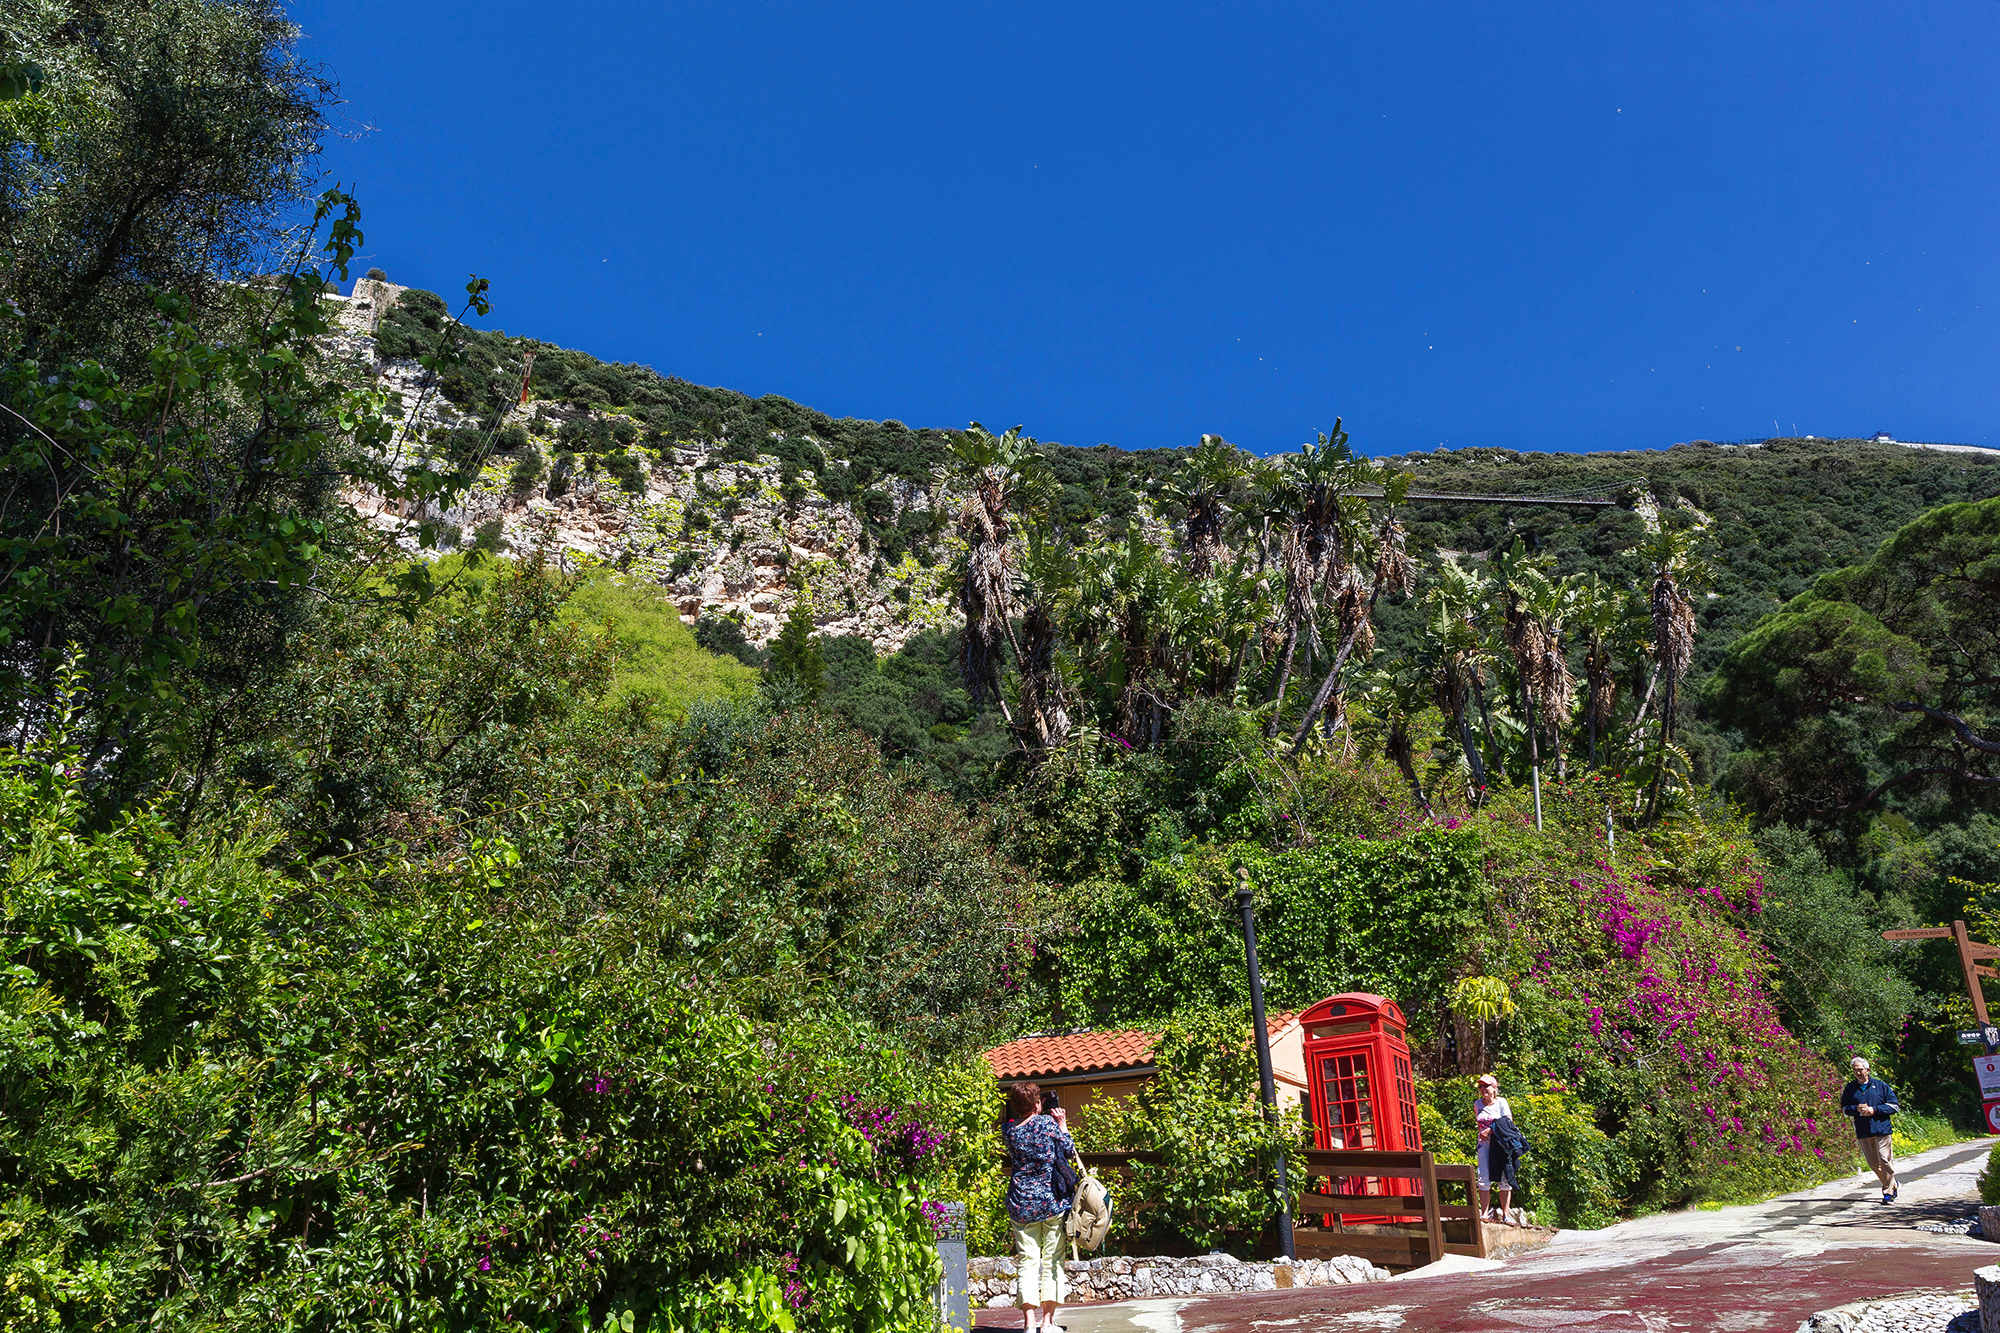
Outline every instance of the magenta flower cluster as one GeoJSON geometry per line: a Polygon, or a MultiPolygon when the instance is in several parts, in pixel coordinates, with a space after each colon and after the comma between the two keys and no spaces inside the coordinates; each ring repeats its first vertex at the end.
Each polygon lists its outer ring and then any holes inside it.
{"type": "Polygon", "coordinates": [[[857,1129],[878,1155],[890,1158],[906,1168],[917,1168],[943,1150],[949,1140],[947,1135],[931,1128],[923,1122],[921,1108],[868,1105],[856,1094],[848,1094],[839,1099],[838,1106],[850,1125],[857,1129]]]}
{"type": "Polygon", "coordinates": [[[1601,861],[1594,876],[1570,880],[1584,910],[1625,965],[1561,974],[1547,953],[1537,955],[1531,976],[1556,994],[1576,1000],[1583,1009],[1592,1045],[1577,1042],[1578,1075],[1585,1060],[1607,1059],[1613,1067],[1647,1071],[1654,1092],[1684,1115],[1691,1148],[1698,1158],[1729,1165],[1754,1154],[1825,1153],[1816,1108],[1835,1092],[1831,1069],[1785,1030],[1764,984],[1769,959],[1739,922],[1762,909],[1762,883],[1747,873],[1734,885],[1664,889],[1642,876],[1627,881],[1601,861]]]}

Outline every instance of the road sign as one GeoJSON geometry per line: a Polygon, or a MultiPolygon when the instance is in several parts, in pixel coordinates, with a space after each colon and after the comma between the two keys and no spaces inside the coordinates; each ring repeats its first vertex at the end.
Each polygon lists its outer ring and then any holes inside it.
{"type": "Polygon", "coordinates": [[[1948,928],[1939,927],[1937,928],[1900,929],[1881,932],[1885,940],[1903,940],[1952,938],[1953,932],[1948,928]]]}
{"type": "Polygon", "coordinates": [[[1989,1054],[2000,1053],[2000,1026],[1990,1025],[1982,1026],[1979,1032],[1980,1037],[1986,1047],[1989,1054]]]}
{"type": "Polygon", "coordinates": [[[1982,1055],[1974,1059],[1973,1066],[1982,1096],[1986,1099],[2000,1099],[2000,1055],[1982,1055]]]}
{"type": "Polygon", "coordinates": [[[1990,1132],[2000,1134],[2000,1101],[1987,1101],[1984,1108],[1986,1121],[1990,1132]]]}
{"type": "Polygon", "coordinates": [[[1960,1031],[1956,1034],[1958,1043],[1964,1045],[1982,1045],[1983,1041],[1982,1033],[1976,1029],[1972,1031],[1960,1031]]]}

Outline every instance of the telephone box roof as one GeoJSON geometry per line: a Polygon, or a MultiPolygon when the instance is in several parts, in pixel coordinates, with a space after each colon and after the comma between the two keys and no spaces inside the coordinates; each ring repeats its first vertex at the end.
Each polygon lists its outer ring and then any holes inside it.
{"type": "Polygon", "coordinates": [[[1308,1024],[1343,1016],[1380,1016],[1400,1024],[1407,1023],[1401,1010],[1392,1000],[1372,993],[1350,992],[1329,997],[1316,1003],[1299,1015],[1299,1021],[1308,1024]]]}

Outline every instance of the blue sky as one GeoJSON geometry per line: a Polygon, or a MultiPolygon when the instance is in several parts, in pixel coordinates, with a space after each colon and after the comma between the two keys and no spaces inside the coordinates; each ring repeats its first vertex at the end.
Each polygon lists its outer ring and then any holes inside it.
{"type": "Polygon", "coordinates": [[[346,99],[324,164],[362,197],[369,254],[394,280],[453,293],[473,270],[494,282],[493,325],[750,394],[777,393],[832,413],[953,427],[975,419],[1075,445],[1178,446],[1215,431],[1261,452],[1289,448],[1342,415],[1357,447],[1376,454],[1443,445],[1588,450],[1791,433],[1896,433],[1900,438],[2000,445],[2000,109],[2000,3],[1486,5],[1036,4],[517,4],[506,1],[339,5],[313,0],[291,10],[346,99]]]}

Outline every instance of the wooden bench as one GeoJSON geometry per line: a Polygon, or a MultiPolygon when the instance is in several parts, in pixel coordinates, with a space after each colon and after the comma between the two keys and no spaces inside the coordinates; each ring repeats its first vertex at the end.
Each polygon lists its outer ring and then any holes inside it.
{"type": "MultiPolygon", "coordinates": [[[[1386,1267],[1404,1269],[1423,1266],[1448,1253],[1487,1258],[1488,1239],[1477,1206],[1473,1166],[1437,1163],[1428,1151],[1310,1150],[1294,1160],[1294,1169],[1302,1168],[1308,1186],[1323,1181],[1408,1179],[1416,1183],[1413,1194],[1306,1192],[1299,1197],[1294,1229],[1295,1254],[1301,1258],[1329,1258],[1347,1253],[1386,1267]],[[1445,1202],[1440,1186],[1463,1188],[1464,1203],[1445,1202]],[[1356,1216],[1391,1219],[1383,1224],[1348,1224],[1344,1218],[1356,1216]]],[[[1159,1152],[1081,1153],[1084,1164],[1100,1172],[1125,1175],[1133,1163],[1159,1164],[1164,1158],[1159,1152]]]]}

